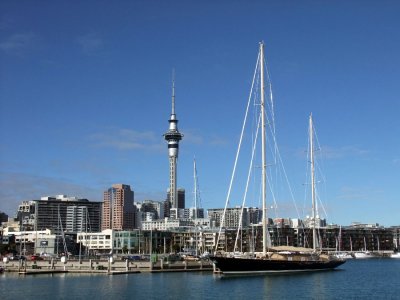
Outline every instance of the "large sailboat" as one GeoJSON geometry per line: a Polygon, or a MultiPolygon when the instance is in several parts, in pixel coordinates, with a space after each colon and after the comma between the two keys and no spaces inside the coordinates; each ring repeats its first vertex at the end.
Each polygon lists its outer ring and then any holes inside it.
{"type": "MultiPolygon", "coordinates": [[[[313,248],[282,246],[272,247],[268,245],[267,236],[268,236],[267,221],[266,187],[267,183],[266,158],[266,132],[264,84],[264,45],[261,41],[259,48],[259,59],[258,59],[260,75],[260,107],[261,127],[261,156],[262,164],[261,168],[262,200],[262,223],[263,237],[262,252],[229,254],[216,252],[210,258],[213,262],[217,271],[225,275],[234,275],[257,274],[280,272],[314,271],[334,269],[344,263],[345,260],[326,254],[321,253],[317,247],[317,236],[315,226],[316,209],[313,170],[313,153],[311,153],[311,158],[312,180],[311,184],[312,188],[313,228],[313,248]]],[[[310,146],[312,151],[313,146],[311,136],[310,146]]],[[[310,125],[312,129],[312,119],[310,116],[310,125]]],[[[224,216],[221,221],[224,222],[224,216]]]]}

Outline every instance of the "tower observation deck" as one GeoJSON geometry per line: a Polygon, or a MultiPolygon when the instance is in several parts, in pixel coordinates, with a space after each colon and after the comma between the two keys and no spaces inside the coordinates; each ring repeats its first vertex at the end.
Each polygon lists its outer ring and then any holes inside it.
{"type": "Polygon", "coordinates": [[[173,78],[172,87],[172,110],[169,121],[169,127],[168,131],[163,135],[168,144],[169,165],[170,169],[169,176],[170,185],[169,189],[171,205],[171,208],[178,208],[177,189],[177,161],[179,150],[179,141],[183,138],[183,134],[179,132],[177,125],[178,123],[175,112],[175,83],[173,78]]]}

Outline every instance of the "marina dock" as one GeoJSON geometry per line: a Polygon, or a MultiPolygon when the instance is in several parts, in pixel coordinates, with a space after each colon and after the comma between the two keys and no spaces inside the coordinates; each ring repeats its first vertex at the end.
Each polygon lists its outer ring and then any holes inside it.
{"type": "Polygon", "coordinates": [[[143,261],[118,261],[110,262],[106,260],[69,260],[68,262],[64,263],[58,260],[43,260],[39,261],[10,261],[3,265],[5,272],[16,272],[22,275],[56,274],[69,273],[117,275],[124,274],[146,273],[173,272],[197,272],[202,271],[209,272],[213,272],[213,265],[209,260],[189,261],[184,261],[166,262],[162,260],[158,260],[157,262],[143,261]]]}

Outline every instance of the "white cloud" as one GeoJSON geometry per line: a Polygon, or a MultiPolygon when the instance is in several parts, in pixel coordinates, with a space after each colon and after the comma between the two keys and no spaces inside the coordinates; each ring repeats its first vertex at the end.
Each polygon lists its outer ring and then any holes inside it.
{"type": "MultiPolygon", "coordinates": [[[[353,146],[348,146],[335,147],[327,146],[321,146],[321,147],[320,151],[316,151],[315,154],[318,155],[322,155],[322,158],[327,159],[340,159],[348,157],[361,157],[361,156],[365,157],[369,152],[369,150],[362,149],[357,147],[358,146],[353,146]]],[[[307,151],[304,149],[299,149],[297,152],[297,156],[301,157],[305,157],[307,155],[307,151]]]]}
{"type": "Polygon", "coordinates": [[[93,55],[97,54],[102,50],[104,46],[104,42],[103,39],[96,34],[92,33],[91,33],[84,35],[77,38],[77,42],[81,49],[84,54],[89,55],[93,55]]]}
{"type": "Polygon", "coordinates": [[[149,131],[140,132],[128,129],[111,128],[101,133],[96,133],[90,136],[90,139],[96,147],[106,147],[113,148],[119,150],[157,150],[164,149],[161,138],[153,132],[149,131]]]}
{"type": "Polygon", "coordinates": [[[341,188],[340,192],[337,198],[341,200],[352,201],[381,201],[383,192],[382,191],[377,189],[373,189],[369,187],[350,187],[346,186],[341,188]]]}
{"type": "Polygon", "coordinates": [[[212,135],[210,138],[210,144],[212,145],[219,146],[223,146],[228,144],[228,141],[224,138],[222,138],[218,136],[212,135]]]}
{"type": "Polygon", "coordinates": [[[361,149],[355,146],[344,146],[336,148],[326,146],[322,148],[323,155],[327,158],[333,158],[331,159],[338,158],[348,157],[355,156],[361,156],[365,155],[369,153],[369,151],[364,149],[361,149]]]}
{"type": "Polygon", "coordinates": [[[185,142],[186,142],[199,145],[203,144],[204,140],[204,138],[195,130],[186,129],[184,133],[184,138],[185,142]]]}
{"type": "Polygon", "coordinates": [[[76,184],[64,179],[58,178],[52,178],[41,176],[12,172],[2,172],[0,175],[0,211],[4,211],[10,216],[14,216],[18,206],[22,201],[38,199],[43,196],[52,196],[61,194],[65,194],[71,196],[76,196],[82,198],[86,198],[92,201],[102,201],[102,191],[81,185],[76,184]]]}
{"type": "Polygon", "coordinates": [[[8,37],[7,39],[1,42],[0,43],[0,49],[5,52],[9,54],[23,55],[21,54],[25,53],[25,51],[31,47],[36,39],[36,35],[32,33],[18,33],[8,37]]]}
{"type": "Polygon", "coordinates": [[[208,145],[214,145],[216,146],[225,145],[228,143],[226,139],[218,136],[214,134],[211,134],[205,138],[205,137],[195,130],[186,129],[184,133],[184,139],[185,143],[195,144],[198,145],[203,145],[206,140],[208,145]]]}
{"type": "MultiPolygon", "coordinates": [[[[162,136],[151,131],[145,131],[141,132],[129,129],[119,128],[109,128],[102,132],[93,134],[89,137],[95,147],[107,147],[119,150],[142,150],[165,151],[165,143],[162,136]]],[[[189,144],[202,145],[207,140],[210,145],[226,145],[227,141],[217,136],[211,136],[206,139],[204,137],[194,131],[187,130],[184,134],[184,140],[185,144],[189,144]]]]}

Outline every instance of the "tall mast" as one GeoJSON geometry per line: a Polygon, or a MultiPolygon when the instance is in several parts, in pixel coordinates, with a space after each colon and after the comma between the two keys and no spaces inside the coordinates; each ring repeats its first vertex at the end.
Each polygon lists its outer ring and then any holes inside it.
{"type": "Polygon", "coordinates": [[[267,220],[266,197],[266,131],[265,112],[264,77],[264,46],[263,42],[260,42],[260,70],[261,92],[260,90],[261,98],[261,122],[262,132],[261,130],[262,136],[262,206],[263,212],[262,216],[263,236],[263,255],[266,255],[267,249],[267,220]]]}
{"type": "Polygon", "coordinates": [[[194,171],[193,170],[194,174],[194,215],[195,231],[195,254],[197,257],[198,253],[198,248],[197,229],[197,182],[196,165],[196,161],[194,157],[194,167],[193,165],[194,171]]]}
{"type": "Polygon", "coordinates": [[[310,114],[309,121],[309,127],[310,151],[311,173],[311,185],[312,207],[312,218],[313,240],[313,250],[315,251],[317,247],[318,241],[317,242],[316,225],[316,211],[315,190],[315,186],[314,159],[314,155],[313,134],[313,127],[312,114],[310,114]]]}
{"type": "Polygon", "coordinates": [[[197,219],[197,176],[196,165],[196,161],[194,157],[194,201],[195,215],[194,219],[197,219]]]}

